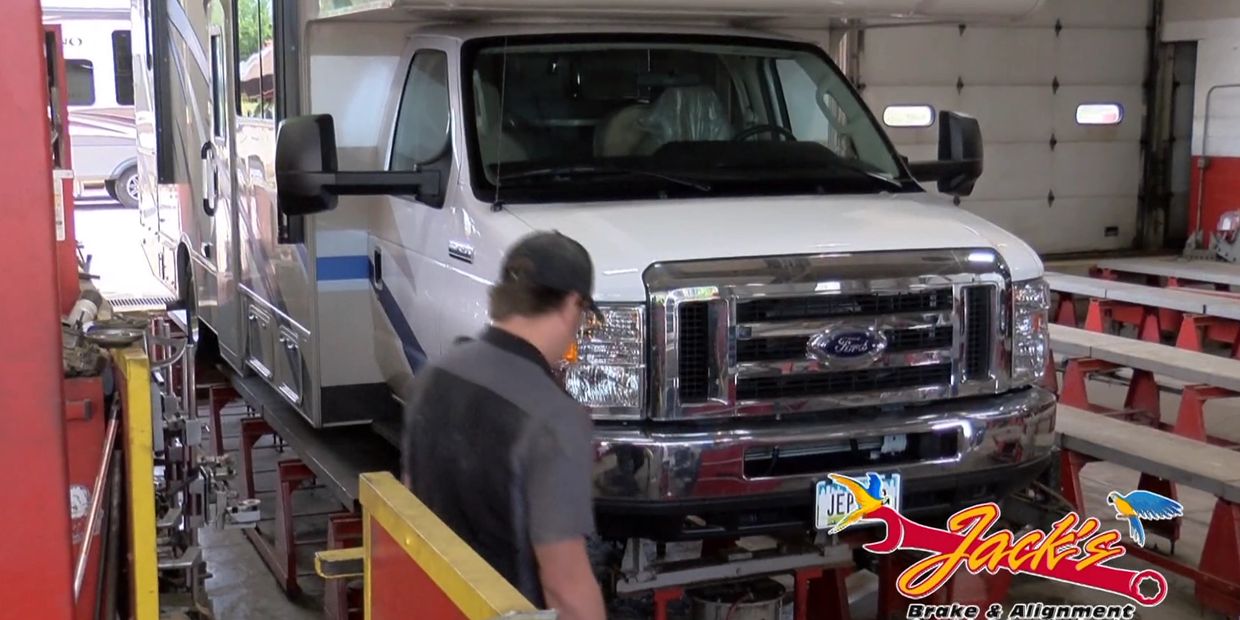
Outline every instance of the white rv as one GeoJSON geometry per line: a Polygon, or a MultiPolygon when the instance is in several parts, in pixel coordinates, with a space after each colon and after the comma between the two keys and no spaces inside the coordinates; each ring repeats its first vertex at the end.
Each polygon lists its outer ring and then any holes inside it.
{"type": "Polygon", "coordinates": [[[939,161],[907,163],[831,58],[818,44],[839,17],[950,18],[980,11],[1002,18],[1025,14],[1038,0],[746,0],[577,0],[208,1],[135,3],[136,96],[141,136],[140,193],[152,264],[218,342],[221,357],[238,373],[256,376],[315,427],[391,422],[399,413],[399,397],[417,369],[487,323],[487,291],[507,247],[532,230],[556,229],[582,242],[593,254],[606,323],[584,329],[576,355],[563,363],[565,387],[596,417],[599,524],[608,535],[682,536],[812,526],[816,484],[830,471],[881,471],[909,515],[996,497],[1038,474],[1049,460],[1056,399],[1038,385],[1047,361],[1047,293],[1038,256],[1022,241],[931,191],[966,195],[981,172],[982,139],[976,121],[961,114],[941,113],[939,161]]]}
{"type": "Polygon", "coordinates": [[[60,25],[66,76],[72,165],[77,193],[86,185],[102,185],[112,197],[125,206],[133,208],[138,205],[137,165],[134,120],[134,81],[131,46],[130,3],[126,0],[43,0],[44,23],[60,25]]]}

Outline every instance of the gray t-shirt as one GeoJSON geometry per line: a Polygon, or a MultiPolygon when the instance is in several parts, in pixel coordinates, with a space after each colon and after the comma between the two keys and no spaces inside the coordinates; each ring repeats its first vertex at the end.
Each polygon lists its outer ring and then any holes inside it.
{"type": "Polygon", "coordinates": [[[403,450],[404,475],[415,495],[537,606],[544,602],[532,547],[586,536],[594,532],[591,483],[593,464],[592,423],[586,411],[556,383],[544,358],[531,344],[504,331],[491,328],[478,340],[456,346],[441,362],[418,371],[406,411],[403,450]]]}

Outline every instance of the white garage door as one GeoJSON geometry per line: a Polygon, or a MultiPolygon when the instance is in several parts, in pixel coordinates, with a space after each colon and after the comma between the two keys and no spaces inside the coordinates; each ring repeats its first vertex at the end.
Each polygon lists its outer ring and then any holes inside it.
{"type": "MultiPolygon", "coordinates": [[[[963,199],[962,206],[1014,232],[1045,253],[1131,248],[1135,239],[1142,160],[1140,140],[1145,109],[1142,85],[1147,61],[1149,5],[1145,0],[1049,0],[1039,12],[1018,24],[952,25],[870,28],[864,34],[859,77],[865,97],[881,120],[886,105],[927,104],[937,110],[952,110],[974,115],[981,123],[985,145],[985,171],[972,197],[963,199]],[[1077,107],[1084,103],[1118,103],[1124,110],[1119,125],[1082,125],[1077,123],[1077,107]]],[[[937,125],[927,128],[888,128],[899,149],[914,160],[936,157],[937,125]]]]}

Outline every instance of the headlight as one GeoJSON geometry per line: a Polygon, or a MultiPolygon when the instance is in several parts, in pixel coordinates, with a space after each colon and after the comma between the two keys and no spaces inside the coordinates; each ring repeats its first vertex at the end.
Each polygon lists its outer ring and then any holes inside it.
{"type": "Polygon", "coordinates": [[[1012,293],[1012,382],[1016,385],[1026,385],[1040,381],[1044,376],[1049,350],[1049,335],[1048,331],[1050,298],[1049,288],[1043,278],[1014,283],[1012,293]]]}
{"type": "Polygon", "coordinates": [[[644,402],[645,364],[645,309],[643,305],[605,305],[601,306],[603,321],[588,320],[578,335],[578,342],[566,355],[562,367],[565,389],[600,419],[635,419],[641,417],[644,402]]]}

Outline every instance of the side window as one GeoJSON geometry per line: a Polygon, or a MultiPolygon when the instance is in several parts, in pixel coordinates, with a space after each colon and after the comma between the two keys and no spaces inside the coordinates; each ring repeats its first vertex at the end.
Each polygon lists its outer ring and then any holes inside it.
{"type": "Polygon", "coordinates": [[[777,77],[790,128],[798,140],[818,142],[842,157],[856,158],[857,153],[849,127],[853,118],[842,108],[832,91],[831,82],[811,76],[800,61],[793,59],[781,59],[774,62],[777,77]]]}
{"type": "Polygon", "coordinates": [[[448,85],[448,67],[447,55],[442,51],[427,50],[417,52],[412,61],[402,93],[395,127],[390,165],[390,170],[410,170],[420,167],[433,167],[437,164],[443,164],[445,174],[451,151],[450,143],[451,112],[448,85]]]}
{"type": "Polygon", "coordinates": [[[817,84],[795,60],[783,59],[775,61],[777,73],[786,107],[790,128],[800,140],[826,142],[829,138],[831,128],[826,116],[815,100],[814,94],[817,90],[817,84]]]}
{"type": "Polygon", "coordinates": [[[94,70],[92,61],[81,59],[65,59],[67,77],[68,105],[92,105],[95,101],[94,70]]]}
{"type": "Polygon", "coordinates": [[[220,70],[224,63],[222,57],[224,51],[221,46],[222,35],[214,34],[210,38],[212,97],[212,119],[213,135],[217,137],[225,136],[223,107],[227,104],[225,89],[226,85],[222,76],[227,69],[220,70]]]}
{"type": "Polygon", "coordinates": [[[133,58],[131,44],[131,32],[127,30],[118,30],[112,32],[111,36],[114,65],[114,72],[116,99],[117,105],[134,105],[134,93],[133,58]]]}
{"type": "Polygon", "coordinates": [[[237,115],[249,118],[276,119],[274,24],[273,0],[237,0],[236,7],[237,23],[236,27],[237,91],[237,115]]]}

